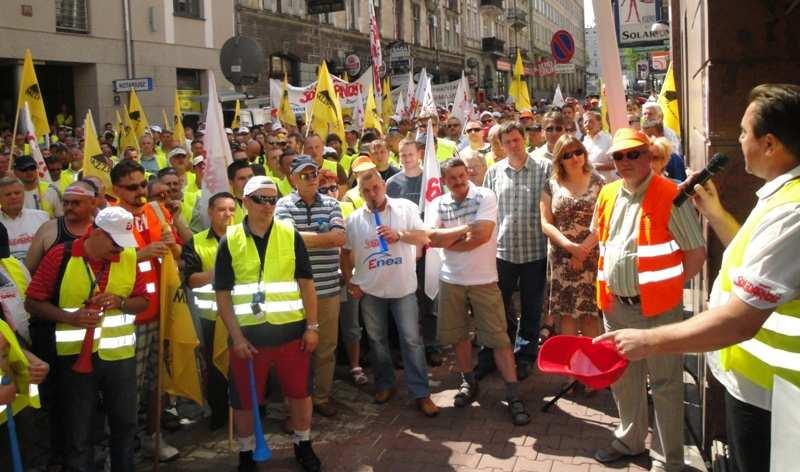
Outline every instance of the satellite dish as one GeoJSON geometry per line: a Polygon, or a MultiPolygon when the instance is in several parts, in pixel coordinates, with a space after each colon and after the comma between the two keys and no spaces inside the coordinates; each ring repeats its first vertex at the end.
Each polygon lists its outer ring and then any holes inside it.
{"type": "Polygon", "coordinates": [[[220,52],[220,65],[223,73],[227,80],[236,86],[243,85],[251,85],[257,83],[263,66],[264,58],[262,50],[259,44],[252,38],[241,36],[234,36],[225,42],[220,52]]]}

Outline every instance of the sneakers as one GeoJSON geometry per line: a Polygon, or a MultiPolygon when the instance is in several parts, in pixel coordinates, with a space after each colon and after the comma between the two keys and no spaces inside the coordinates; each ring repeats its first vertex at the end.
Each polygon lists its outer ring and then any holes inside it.
{"type": "Polygon", "coordinates": [[[257,472],[257,466],[253,458],[253,451],[251,450],[249,451],[239,451],[239,462],[237,472],[257,472]]]}
{"type": "Polygon", "coordinates": [[[431,400],[430,396],[422,398],[416,399],[416,403],[418,408],[425,416],[429,417],[433,417],[437,416],[440,410],[438,406],[431,400]]]}
{"type": "Polygon", "coordinates": [[[361,366],[350,369],[350,373],[353,379],[355,385],[362,385],[367,384],[369,380],[367,376],[364,372],[361,366]]]}
{"type": "MultiPolygon", "coordinates": [[[[168,444],[165,440],[163,434],[160,438],[158,456],[160,462],[168,462],[176,459],[179,455],[179,451],[174,447],[168,444]]],[[[155,454],[155,434],[148,436],[144,436],[141,440],[142,449],[152,458],[155,454]]]]}
{"type": "Polygon", "coordinates": [[[521,426],[526,425],[531,422],[531,418],[525,407],[523,402],[518,397],[513,399],[508,399],[508,408],[512,419],[512,423],[517,426],[521,426]]]}
{"type": "Polygon", "coordinates": [[[467,381],[463,381],[460,386],[459,391],[455,394],[454,401],[454,406],[458,408],[463,408],[471,404],[477,396],[479,392],[478,382],[471,384],[467,381]]]}
{"type": "Polygon", "coordinates": [[[393,397],[396,392],[396,388],[392,387],[387,389],[376,392],[374,398],[376,403],[383,404],[389,401],[393,397]]]}
{"type": "Polygon", "coordinates": [[[311,441],[300,441],[300,444],[293,444],[294,450],[295,458],[304,471],[309,472],[316,472],[321,470],[321,462],[314,452],[311,445],[311,441]]]}

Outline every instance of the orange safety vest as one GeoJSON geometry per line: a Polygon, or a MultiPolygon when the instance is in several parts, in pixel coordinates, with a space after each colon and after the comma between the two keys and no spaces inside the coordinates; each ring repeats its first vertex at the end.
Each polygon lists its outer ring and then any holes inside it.
{"type": "MultiPolygon", "coordinates": [[[[152,259],[139,261],[138,264],[139,271],[146,285],[146,289],[148,296],[148,304],[145,310],[137,314],[135,322],[137,325],[147,323],[154,320],[158,316],[159,310],[159,262],[157,257],[152,259]]],[[[162,237],[162,229],[160,221],[150,205],[145,205],[143,214],[147,221],[148,227],[149,241],[152,242],[160,241],[162,237]]],[[[137,249],[145,246],[148,244],[139,231],[135,227],[132,232],[137,242],[137,249]]],[[[165,215],[169,215],[168,211],[162,207],[162,211],[165,215]]]]}
{"type": "MultiPolygon", "coordinates": [[[[637,267],[642,311],[644,316],[655,316],[673,308],[681,303],[684,283],[683,260],[683,252],[668,230],[672,206],[672,202],[678,191],[676,184],[663,176],[653,175],[640,208],[640,224],[637,248],[637,267]]],[[[603,311],[608,311],[614,301],[613,294],[608,286],[604,269],[604,256],[606,243],[609,238],[609,228],[613,210],[617,196],[622,186],[622,179],[603,186],[597,201],[599,221],[597,225],[600,253],[598,264],[597,289],[597,304],[603,311]]]]}

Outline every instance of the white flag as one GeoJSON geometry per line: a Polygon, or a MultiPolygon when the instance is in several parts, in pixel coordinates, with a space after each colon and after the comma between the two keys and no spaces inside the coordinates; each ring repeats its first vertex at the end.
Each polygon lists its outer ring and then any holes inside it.
{"type": "Polygon", "coordinates": [[[22,112],[22,121],[25,132],[25,140],[28,144],[30,149],[30,153],[37,165],[37,172],[39,179],[47,182],[52,183],[52,180],[42,154],[39,148],[38,141],[35,135],[35,130],[32,119],[28,102],[25,100],[22,112]]]}
{"type": "Polygon", "coordinates": [[[552,102],[552,105],[560,108],[564,106],[565,102],[560,88],[560,84],[557,84],[557,85],[552,102]]]}
{"type": "Polygon", "coordinates": [[[466,121],[470,119],[473,113],[472,104],[469,98],[469,89],[467,81],[462,70],[462,77],[457,88],[452,109],[451,116],[457,118],[461,122],[462,128],[466,126],[466,121]]]}
{"type": "Polygon", "coordinates": [[[363,94],[359,93],[357,97],[356,104],[352,109],[352,126],[359,130],[363,132],[364,120],[364,105],[363,94]]]}
{"type": "MultiPolygon", "coordinates": [[[[419,209],[423,214],[423,219],[426,225],[432,226],[436,219],[437,205],[434,204],[434,200],[443,194],[442,187],[440,166],[436,156],[435,143],[431,120],[428,120],[426,135],[426,142],[423,166],[422,181],[419,209]]],[[[439,291],[439,275],[442,263],[441,248],[428,248],[425,257],[425,285],[424,289],[427,296],[433,300],[439,291]]]]}
{"type": "Polygon", "coordinates": [[[409,69],[409,75],[407,85],[405,101],[405,113],[403,116],[406,118],[413,119],[416,113],[416,109],[418,105],[416,101],[415,96],[416,87],[413,78],[413,57],[410,61],[412,66],[409,69]]]}
{"type": "Polygon", "coordinates": [[[403,94],[404,93],[400,92],[397,99],[394,110],[396,116],[402,118],[407,116],[406,104],[404,102],[403,98],[403,94]]]}
{"type": "Polygon", "coordinates": [[[382,96],[382,85],[379,71],[380,67],[383,63],[380,38],[380,33],[377,19],[376,19],[373,0],[369,0],[369,29],[370,51],[372,66],[373,84],[375,95],[379,97],[382,96]]]}
{"type": "Polygon", "coordinates": [[[227,176],[227,166],[233,161],[230,146],[226,136],[221,105],[218,98],[216,85],[213,71],[208,70],[208,101],[205,122],[205,134],[203,140],[204,147],[206,151],[206,169],[202,183],[203,196],[207,199],[219,192],[227,192],[231,191],[227,176]]]}
{"type": "Polygon", "coordinates": [[[436,105],[433,97],[430,80],[424,67],[421,72],[415,95],[415,99],[417,104],[416,117],[425,114],[437,115],[436,105]]]}

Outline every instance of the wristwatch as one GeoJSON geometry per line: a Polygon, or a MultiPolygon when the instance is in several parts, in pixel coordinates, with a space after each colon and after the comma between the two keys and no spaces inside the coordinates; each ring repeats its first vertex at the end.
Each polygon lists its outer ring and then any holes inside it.
{"type": "Polygon", "coordinates": [[[319,332],[320,326],[320,324],[318,323],[308,323],[306,327],[306,330],[315,331],[315,332],[319,332]]]}

